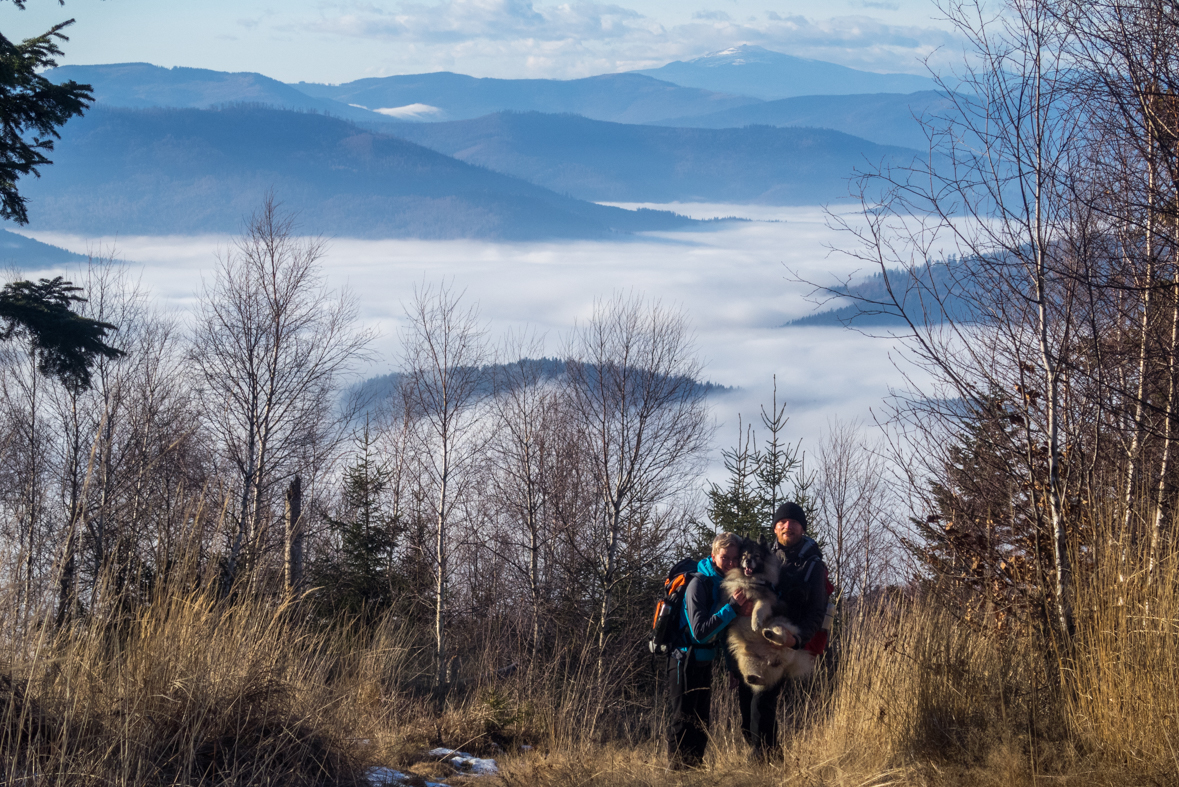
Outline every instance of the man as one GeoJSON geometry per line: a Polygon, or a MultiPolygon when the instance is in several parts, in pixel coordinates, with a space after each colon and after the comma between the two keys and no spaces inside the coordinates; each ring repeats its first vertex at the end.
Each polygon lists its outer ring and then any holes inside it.
{"type": "Polygon", "coordinates": [[[684,644],[672,653],[669,663],[668,681],[670,703],[669,758],[673,767],[688,766],[693,768],[702,762],[708,739],[713,663],[720,634],[738,614],[746,599],[743,591],[738,590],[732,598],[721,600],[720,584],[726,571],[738,565],[742,539],[735,534],[726,532],[717,535],[712,544],[710,557],[699,560],[695,575],[687,586],[681,618],[684,644]]]}
{"type": "MultiPolygon", "coordinates": [[[[795,502],[785,502],[778,507],[774,514],[773,528],[776,540],[771,550],[783,564],[777,591],[787,607],[787,615],[799,630],[798,637],[789,637],[785,646],[797,649],[803,647],[821,627],[827,611],[826,570],[819,547],[806,533],[807,521],[805,511],[795,502]]],[[[777,746],[777,704],[783,685],[756,693],[742,681],[738,685],[743,736],[753,748],[756,756],[763,758],[777,746]]]]}

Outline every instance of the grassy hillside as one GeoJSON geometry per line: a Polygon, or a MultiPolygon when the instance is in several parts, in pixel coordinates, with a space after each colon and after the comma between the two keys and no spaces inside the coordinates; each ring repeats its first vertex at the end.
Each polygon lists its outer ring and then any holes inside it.
{"type": "Polygon", "coordinates": [[[223,785],[227,784],[366,785],[374,767],[397,769],[417,785],[426,780],[455,784],[456,769],[424,753],[438,745],[495,758],[501,774],[479,778],[485,785],[709,785],[719,780],[753,786],[793,783],[812,785],[1080,785],[1173,784],[1177,773],[1169,741],[1174,740],[1176,632],[1160,623],[1178,614],[1173,555],[1164,582],[1151,589],[1138,580],[1113,590],[1097,581],[1085,588],[1086,616],[1069,669],[1039,657],[1035,640],[972,624],[929,598],[893,591],[845,608],[836,643],[814,677],[791,688],[795,701],[779,708],[784,751],[766,763],[750,762],[740,735],[734,694],[719,670],[714,691],[712,745],[703,769],[670,773],[663,758],[664,709],[646,658],[613,654],[598,668],[593,646],[571,641],[538,657],[520,648],[509,628],[484,621],[467,620],[464,669],[453,684],[436,693],[424,679],[429,647],[391,617],[365,628],[342,620],[327,629],[308,621],[304,602],[218,601],[210,592],[159,587],[151,603],[133,610],[109,609],[67,629],[6,637],[7,657],[0,671],[0,780],[7,784],[223,785]],[[625,699],[619,687],[635,687],[625,699]]]}

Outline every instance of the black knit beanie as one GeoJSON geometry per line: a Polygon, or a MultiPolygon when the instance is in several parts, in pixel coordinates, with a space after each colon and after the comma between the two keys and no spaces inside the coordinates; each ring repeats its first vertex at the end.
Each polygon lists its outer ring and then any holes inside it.
{"type": "Polygon", "coordinates": [[[774,516],[773,524],[788,519],[792,519],[800,522],[805,532],[808,526],[806,515],[802,507],[794,502],[783,502],[776,510],[774,516]]]}

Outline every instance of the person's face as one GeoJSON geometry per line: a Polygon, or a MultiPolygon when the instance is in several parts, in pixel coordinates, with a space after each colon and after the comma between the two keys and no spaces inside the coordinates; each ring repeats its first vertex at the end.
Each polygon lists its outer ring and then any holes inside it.
{"type": "Polygon", "coordinates": [[[725,573],[731,569],[735,568],[739,563],[740,553],[739,547],[733,545],[719,552],[713,553],[712,558],[714,563],[721,573],[725,573]]]}
{"type": "Polygon", "coordinates": [[[780,544],[784,546],[793,546],[801,541],[805,536],[805,531],[800,521],[792,519],[785,519],[777,522],[774,526],[775,535],[780,544]]]}

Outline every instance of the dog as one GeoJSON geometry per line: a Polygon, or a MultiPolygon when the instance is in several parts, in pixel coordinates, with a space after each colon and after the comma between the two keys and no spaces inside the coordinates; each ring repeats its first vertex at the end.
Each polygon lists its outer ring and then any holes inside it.
{"type": "Polygon", "coordinates": [[[756,541],[745,539],[742,545],[739,565],[727,572],[722,584],[722,590],[730,596],[739,588],[744,591],[747,599],[753,602],[752,616],[738,616],[728,627],[728,645],[743,679],[756,692],[773,688],[787,676],[797,678],[809,675],[813,669],[814,656],[808,652],[785,647],[787,632],[796,637],[799,629],[786,617],[786,611],[774,588],[778,581],[782,565],[769,549],[764,540],[756,541]]]}

